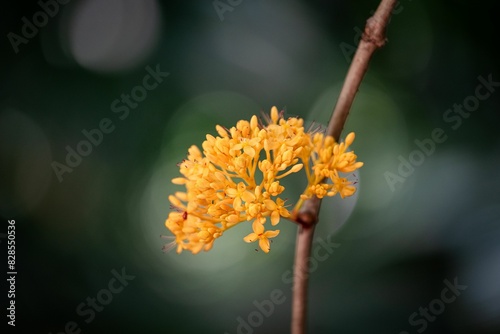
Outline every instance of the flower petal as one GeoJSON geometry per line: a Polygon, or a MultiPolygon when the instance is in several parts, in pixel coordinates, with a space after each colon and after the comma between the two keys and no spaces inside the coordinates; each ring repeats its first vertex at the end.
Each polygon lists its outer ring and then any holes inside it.
{"type": "Polygon", "coordinates": [[[174,184],[180,185],[185,184],[187,180],[185,178],[181,177],[178,177],[173,179],[170,181],[174,184]]]}
{"type": "Polygon", "coordinates": [[[279,120],[279,115],[278,110],[276,106],[273,106],[271,110],[271,119],[273,124],[277,124],[278,118],[279,120]]]}
{"type": "Polygon", "coordinates": [[[238,193],[241,193],[246,190],[246,187],[244,183],[243,182],[239,182],[237,186],[237,189],[238,193]]]}
{"type": "Polygon", "coordinates": [[[264,201],[264,203],[267,209],[270,210],[276,210],[277,206],[275,202],[273,200],[269,199],[268,199],[264,201]]]}
{"type": "Polygon", "coordinates": [[[260,223],[259,220],[255,220],[252,224],[252,228],[255,234],[259,235],[263,233],[264,233],[264,228],[263,224],[260,223]]]}
{"type": "Polygon", "coordinates": [[[241,194],[242,199],[246,202],[253,202],[255,200],[255,196],[252,192],[248,191],[246,191],[241,194]]]}
{"type": "Polygon", "coordinates": [[[248,243],[254,242],[258,239],[258,235],[254,233],[251,233],[249,234],[243,238],[244,241],[248,243]]]}
{"type": "Polygon", "coordinates": [[[345,144],[346,146],[350,146],[354,141],[355,137],[355,133],[353,132],[352,132],[348,134],[345,140],[345,144]]]}
{"type": "Polygon", "coordinates": [[[279,211],[273,211],[271,215],[271,224],[274,226],[278,224],[280,220],[280,216],[279,211]]]}
{"type": "Polygon", "coordinates": [[[249,146],[245,146],[243,150],[245,151],[243,152],[252,158],[254,158],[255,154],[256,154],[255,149],[249,146]]]}
{"type": "Polygon", "coordinates": [[[241,198],[238,196],[234,198],[233,204],[233,208],[238,211],[242,211],[244,210],[244,206],[243,208],[242,205],[241,198]]]}
{"type": "Polygon", "coordinates": [[[232,214],[226,217],[226,221],[231,224],[235,224],[239,222],[239,216],[235,214],[232,214]]]}
{"type": "Polygon", "coordinates": [[[265,232],[264,235],[267,238],[273,238],[277,236],[280,232],[280,230],[269,230],[265,232]]]}
{"type": "Polygon", "coordinates": [[[259,241],[259,245],[262,250],[266,253],[268,253],[270,250],[270,243],[268,239],[266,238],[261,238],[259,241]]]}
{"type": "Polygon", "coordinates": [[[279,213],[281,216],[286,218],[291,216],[290,212],[286,209],[286,208],[282,207],[279,209],[279,213]]]}
{"type": "Polygon", "coordinates": [[[227,188],[225,191],[228,196],[233,198],[237,196],[238,195],[238,191],[236,189],[232,188],[227,188]]]}

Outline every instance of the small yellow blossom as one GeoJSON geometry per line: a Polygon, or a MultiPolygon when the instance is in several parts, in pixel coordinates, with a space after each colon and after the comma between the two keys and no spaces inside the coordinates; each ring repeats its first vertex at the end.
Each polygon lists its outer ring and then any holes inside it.
{"type": "Polygon", "coordinates": [[[316,196],[321,198],[338,194],[343,198],[353,195],[357,189],[344,177],[340,177],[339,173],[352,173],[364,164],[356,161],[357,157],[352,151],[347,151],[355,138],[354,133],[349,133],[344,142],[339,144],[330,136],[325,136],[321,133],[309,133],[304,130],[302,119],[294,117],[286,118],[273,106],[269,116],[265,116],[268,124],[263,126],[254,115],[249,122],[242,120],[229,129],[216,125],[218,136],[208,135],[202,145],[203,151],[194,145],[189,148],[187,158],[179,164],[182,177],[173,178],[172,183],[186,187],[184,192],[178,192],[168,197],[173,209],[164,224],[173,234],[173,241],[164,248],[169,249],[176,246],[178,253],[188,250],[195,254],[202,250],[207,251],[211,249],[215,240],[232,227],[244,222],[252,221],[252,232],[244,238],[245,243],[258,241],[261,249],[267,254],[270,249],[270,239],[279,235],[279,230],[264,230],[269,216],[271,226],[278,225],[281,217],[288,218],[293,215],[285,208],[285,200],[279,197],[286,188],[282,183],[287,176],[304,170],[309,183],[300,197],[298,206],[306,199],[316,196]]]}
{"type": "Polygon", "coordinates": [[[277,236],[280,231],[278,230],[271,231],[271,230],[264,232],[264,226],[259,223],[255,224],[254,222],[253,227],[254,232],[244,237],[244,241],[248,243],[252,242],[259,241],[259,247],[267,254],[270,250],[270,243],[269,239],[277,236]]]}

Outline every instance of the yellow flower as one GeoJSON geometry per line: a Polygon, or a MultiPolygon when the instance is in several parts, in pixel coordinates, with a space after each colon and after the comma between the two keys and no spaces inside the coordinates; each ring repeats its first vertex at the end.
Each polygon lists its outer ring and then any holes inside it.
{"type": "Polygon", "coordinates": [[[236,188],[228,188],[226,189],[226,193],[229,197],[234,198],[233,204],[233,208],[238,211],[243,211],[244,209],[241,204],[242,198],[245,202],[249,203],[253,202],[255,199],[255,195],[251,192],[245,189],[247,188],[243,182],[239,182],[236,188]]]}
{"type": "Polygon", "coordinates": [[[285,208],[285,201],[279,197],[285,189],[283,181],[288,176],[304,169],[308,184],[300,198],[296,208],[300,206],[303,200],[316,196],[321,198],[339,193],[342,198],[353,195],[357,188],[338,173],[351,173],[364,164],[356,161],[357,157],[353,152],[347,152],[348,148],[354,141],[354,133],[350,133],[342,144],[336,143],[334,139],[321,133],[309,133],[304,130],[302,119],[294,117],[286,118],[273,106],[269,116],[264,116],[268,124],[263,126],[254,115],[250,121],[240,120],[235,126],[228,129],[217,124],[216,129],[218,136],[208,134],[202,145],[203,151],[194,145],[189,148],[187,158],[179,164],[180,177],[172,178],[172,183],[185,187],[185,192],[177,192],[168,198],[174,210],[168,216],[165,225],[173,234],[173,240],[165,249],[176,246],[178,253],[188,249],[194,254],[211,249],[215,240],[223,235],[225,231],[241,223],[252,221],[252,232],[243,239],[247,242],[259,241],[260,248],[267,253],[270,249],[269,239],[278,235],[280,230],[264,231],[268,216],[272,226],[277,225],[282,217],[287,219],[293,215],[285,208]]]}
{"type": "Polygon", "coordinates": [[[278,224],[280,220],[280,216],[285,218],[290,217],[290,213],[288,211],[284,206],[284,201],[279,198],[278,197],[276,201],[270,200],[265,200],[264,203],[267,209],[271,211],[271,222],[273,226],[278,224]]]}
{"type": "Polygon", "coordinates": [[[264,232],[264,226],[259,223],[255,224],[254,222],[253,227],[254,232],[244,237],[244,241],[248,243],[252,242],[259,241],[259,247],[267,254],[270,250],[270,243],[269,238],[274,238],[279,234],[280,230],[268,231],[264,232]]]}
{"type": "Polygon", "coordinates": [[[322,198],[326,196],[333,196],[338,193],[343,198],[354,195],[356,188],[345,178],[339,176],[338,172],[348,173],[353,172],[363,166],[363,162],[356,162],[357,156],[352,152],[347,152],[348,147],[352,144],[355,138],[355,133],[349,133],[344,142],[339,144],[330,136],[325,136],[321,133],[317,133],[313,136],[311,155],[310,157],[312,164],[311,170],[306,163],[306,172],[308,179],[308,186],[301,196],[302,200],[315,196],[322,198]],[[333,183],[325,183],[329,180],[333,183]]]}

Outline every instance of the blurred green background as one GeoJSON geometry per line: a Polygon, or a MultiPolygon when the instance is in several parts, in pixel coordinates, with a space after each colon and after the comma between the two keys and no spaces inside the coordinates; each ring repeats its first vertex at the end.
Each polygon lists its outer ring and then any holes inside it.
{"type": "MultiPolygon", "coordinates": [[[[179,189],[170,183],[191,144],[201,145],[206,133],[215,133],[215,124],[229,126],[275,106],[308,122],[327,123],[365,22],[379,1],[182,1],[73,0],[66,4],[44,0],[4,4],[0,21],[2,28],[0,75],[0,170],[1,252],[6,255],[7,220],[16,219],[16,331],[95,333],[285,333],[289,331],[291,293],[288,272],[292,266],[296,226],[286,220],[280,223],[281,232],[267,255],[241,240],[251,229],[245,223],[217,240],[212,251],[194,256],[189,253],[162,252],[165,219],[169,212],[168,195],[179,189]],[[90,153],[64,172],[55,173],[54,162],[66,165],[68,150],[77,150],[87,131],[98,128],[103,121],[108,132],[94,137],[97,145],[79,148],[90,153]],[[258,306],[276,290],[282,291],[285,301],[267,315],[257,315],[258,306]],[[109,293],[113,277],[124,270],[129,279],[119,292],[109,293]],[[91,316],[89,298],[97,298],[105,305],[91,316]],[[151,71],[163,72],[156,81],[145,78],[151,71]],[[238,329],[242,319],[253,326],[238,329]]],[[[388,27],[388,44],[376,53],[357,96],[343,134],[354,130],[357,135],[353,148],[365,165],[359,173],[358,195],[348,200],[324,200],[315,248],[327,241],[335,243],[335,250],[315,266],[310,281],[309,333],[500,333],[500,185],[499,98],[498,85],[490,85],[489,96],[481,100],[473,97],[488,92],[481,80],[500,82],[496,2],[401,0],[388,27]],[[441,128],[446,139],[425,156],[414,141],[429,138],[441,128]],[[445,280],[467,286],[452,303],[441,302],[445,280]],[[465,103],[473,112],[460,114],[448,110],[465,103]],[[386,174],[398,175],[398,169],[407,174],[390,185],[386,174]],[[400,167],[401,159],[417,163],[413,171],[400,167]]],[[[299,195],[303,183],[299,178],[289,186],[289,199],[299,195]]],[[[3,311],[6,307],[7,285],[2,282],[3,311]]],[[[2,276],[7,272],[6,257],[2,256],[2,276]]]]}

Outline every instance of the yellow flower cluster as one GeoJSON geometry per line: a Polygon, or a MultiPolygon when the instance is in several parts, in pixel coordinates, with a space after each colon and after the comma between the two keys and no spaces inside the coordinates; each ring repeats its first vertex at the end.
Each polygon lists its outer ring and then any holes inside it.
{"type": "Polygon", "coordinates": [[[164,224],[174,234],[175,239],[170,246],[177,246],[177,252],[188,250],[195,254],[203,250],[207,251],[211,249],[215,240],[227,230],[241,222],[252,221],[253,232],[243,238],[245,242],[258,241],[261,249],[267,253],[270,249],[270,239],[278,235],[280,230],[264,230],[268,217],[272,226],[278,225],[281,217],[286,218],[292,216],[285,206],[285,200],[279,197],[285,189],[281,182],[284,177],[304,169],[307,176],[308,184],[298,203],[315,195],[321,198],[339,193],[342,198],[353,195],[357,189],[345,178],[339,176],[339,172],[353,172],[364,164],[356,161],[356,154],[346,151],[355,139],[354,133],[350,133],[343,143],[338,144],[332,137],[317,133],[311,134],[304,130],[302,119],[294,117],[284,119],[278,112],[277,108],[273,107],[267,121],[267,125],[260,124],[256,116],[252,117],[250,121],[241,120],[230,130],[216,125],[218,136],[207,135],[202,145],[203,153],[194,145],[189,148],[187,159],[180,163],[180,173],[184,176],[172,179],[173,184],[185,186],[186,192],[178,192],[168,197],[174,209],[164,224]]]}

